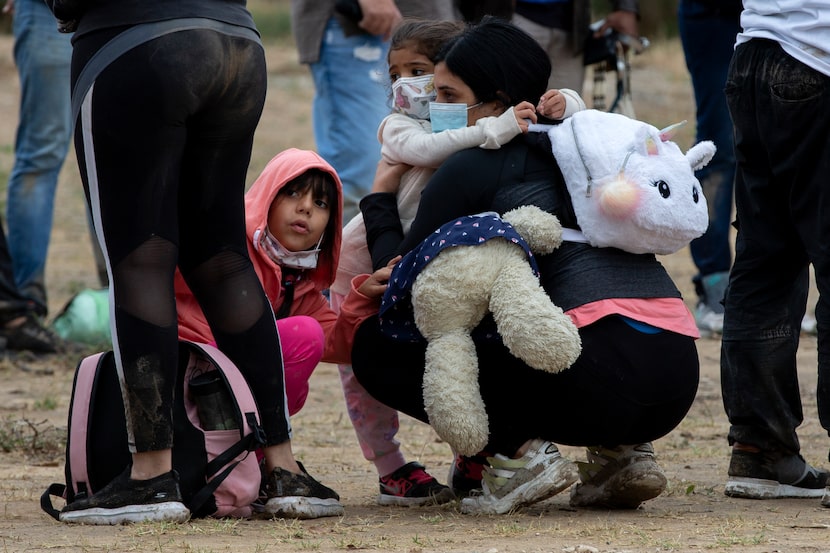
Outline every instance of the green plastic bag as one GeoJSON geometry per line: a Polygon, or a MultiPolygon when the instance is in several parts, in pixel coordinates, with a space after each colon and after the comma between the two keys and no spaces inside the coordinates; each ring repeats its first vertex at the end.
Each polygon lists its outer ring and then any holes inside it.
{"type": "Polygon", "coordinates": [[[85,289],[79,292],[69,300],[63,310],[54,320],[51,325],[54,331],[63,339],[100,347],[102,349],[111,349],[111,335],[109,313],[108,289],[85,289]]]}

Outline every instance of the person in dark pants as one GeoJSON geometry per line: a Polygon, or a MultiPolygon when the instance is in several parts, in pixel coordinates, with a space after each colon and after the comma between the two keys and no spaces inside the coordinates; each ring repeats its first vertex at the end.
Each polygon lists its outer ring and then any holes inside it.
{"type": "Polygon", "coordinates": [[[678,11],[679,30],[687,67],[691,77],[696,106],[696,142],[712,140],[717,148],[715,156],[707,166],[696,173],[709,204],[709,225],[705,234],[690,243],[690,253],[698,273],[692,278],[698,298],[695,314],[696,323],[702,335],[720,334],[723,326],[723,298],[732,261],[730,237],[735,169],[735,158],[732,135],[732,125],[724,92],[728,68],[733,52],[735,38],[740,31],[740,14],[742,7],[741,0],[681,0],[678,11]]]}
{"type": "Polygon", "coordinates": [[[737,164],[735,187],[736,217],[736,253],[726,292],[721,357],[721,378],[724,405],[730,424],[728,439],[732,449],[725,494],[746,498],[821,497],[824,506],[830,506],[830,493],[825,490],[829,473],[814,468],[801,456],[797,429],[803,418],[796,359],[801,321],[806,309],[808,264],[813,263],[819,296],[816,311],[818,330],[818,408],[821,425],[830,432],[830,288],[830,257],[826,245],[830,213],[830,198],[827,193],[830,170],[830,43],[830,4],[808,0],[778,4],[773,13],[765,0],[744,0],[741,24],[725,87],[734,133],[737,164]]]}

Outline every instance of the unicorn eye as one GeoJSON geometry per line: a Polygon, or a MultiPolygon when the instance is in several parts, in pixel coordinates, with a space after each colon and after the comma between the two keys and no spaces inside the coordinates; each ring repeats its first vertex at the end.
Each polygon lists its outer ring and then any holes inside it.
{"type": "Polygon", "coordinates": [[[660,180],[651,184],[658,189],[659,194],[664,198],[668,198],[671,194],[670,186],[664,180],[660,180]]]}
{"type": "Polygon", "coordinates": [[[697,188],[695,187],[694,186],[692,195],[694,204],[699,202],[699,193],[697,188]]]}

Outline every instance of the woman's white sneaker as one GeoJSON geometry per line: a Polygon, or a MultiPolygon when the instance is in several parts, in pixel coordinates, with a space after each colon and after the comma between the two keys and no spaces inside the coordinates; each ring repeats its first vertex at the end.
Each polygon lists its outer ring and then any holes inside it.
{"type": "Polygon", "coordinates": [[[539,439],[532,441],[528,450],[521,458],[511,459],[499,454],[488,458],[489,466],[484,467],[481,492],[476,495],[464,498],[461,503],[461,512],[467,514],[504,514],[525,506],[544,500],[565,490],[578,479],[578,471],[575,464],[562,456],[555,444],[539,439]]]}

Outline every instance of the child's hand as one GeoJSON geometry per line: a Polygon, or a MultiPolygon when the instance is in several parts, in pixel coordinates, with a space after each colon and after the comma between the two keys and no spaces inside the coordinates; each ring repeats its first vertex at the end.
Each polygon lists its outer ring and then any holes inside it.
{"type": "Polygon", "coordinates": [[[522,101],[513,108],[514,114],[522,133],[527,133],[529,124],[532,123],[536,123],[537,119],[536,110],[530,102],[522,101]]]}
{"type": "Polygon", "coordinates": [[[378,164],[371,192],[376,192],[397,193],[400,186],[400,181],[403,174],[413,166],[399,163],[392,164],[382,159],[378,164]]]}
{"type": "Polygon", "coordinates": [[[542,96],[537,106],[536,111],[549,119],[553,119],[557,120],[563,118],[567,105],[566,100],[559,90],[555,89],[552,89],[545,92],[542,96]]]}
{"type": "Polygon", "coordinates": [[[385,292],[393,268],[402,257],[399,255],[390,260],[386,267],[377,270],[358,287],[357,291],[367,297],[372,298],[381,297],[385,292]]]}

